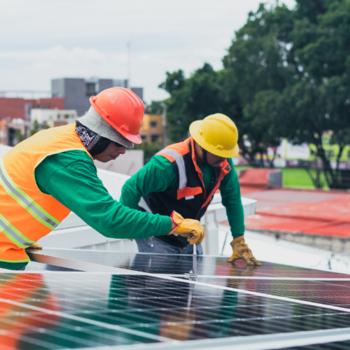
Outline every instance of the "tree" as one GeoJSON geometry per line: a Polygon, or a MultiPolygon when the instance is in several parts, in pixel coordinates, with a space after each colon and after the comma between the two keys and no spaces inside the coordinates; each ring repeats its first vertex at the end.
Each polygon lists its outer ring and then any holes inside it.
{"type": "Polygon", "coordinates": [[[281,117],[281,95],[279,92],[272,90],[268,90],[257,93],[252,103],[245,105],[243,119],[240,125],[245,137],[241,138],[240,147],[243,156],[251,165],[256,166],[264,167],[264,155],[270,167],[273,167],[273,162],[275,158],[277,149],[281,141],[282,124],[279,121],[281,117]],[[273,157],[269,159],[267,156],[269,146],[275,150],[273,157]],[[256,159],[256,154],[260,154],[260,160],[256,159]]]}
{"type": "Polygon", "coordinates": [[[32,136],[40,130],[38,121],[35,119],[33,125],[33,127],[30,131],[30,136],[32,136]]]}
{"type": "MultiPolygon", "coordinates": [[[[172,73],[167,73],[167,80],[159,86],[170,92],[170,97],[166,102],[168,106],[168,117],[170,132],[170,136],[173,141],[178,141],[187,136],[190,123],[214,113],[223,113],[229,116],[236,124],[240,132],[239,145],[243,156],[252,166],[263,166],[262,162],[256,163],[256,155],[260,153],[262,161],[262,154],[267,154],[267,147],[276,146],[280,143],[280,135],[277,135],[278,124],[274,120],[279,116],[270,108],[272,101],[274,104],[273,96],[277,96],[286,84],[288,73],[282,64],[280,69],[279,64],[282,60],[279,55],[280,47],[275,45],[273,35],[276,31],[273,25],[267,24],[263,16],[271,18],[271,14],[261,5],[257,13],[249,15],[248,23],[237,33],[227,56],[224,57],[224,69],[216,73],[208,63],[197,70],[186,80],[182,70],[172,73]],[[265,114],[259,109],[264,106],[265,114]],[[262,32],[261,27],[265,28],[262,32]],[[258,111],[259,115],[254,114],[258,111]]],[[[280,26],[286,26],[284,18],[279,18],[280,26]]],[[[286,7],[282,7],[280,11],[285,12],[289,11],[286,7]]]]}
{"type": "Polygon", "coordinates": [[[290,35],[290,39],[293,44],[291,62],[300,72],[299,77],[284,90],[284,97],[289,116],[285,134],[293,141],[297,143],[305,142],[316,146],[315,154],[322,162],[326,180],[329,188],[343,188],[342,179],[339,168],[339,162],[344,145],[349,141],[350,127],[350,40],[349,32],[350,28],[350,1],[335,1],[321,0],[310,2],[298,1],[295,13],[295,21],[294,28],[290,35]],[[339,145],[336,168],[332,168],[331,163],[323,144],[322,137],[327,131],[332,131],[333,135],[332,140],[339,145]],[[317,14],[309,10],[311,5],[313,9],[317,9],[317,14]]]}
{"type": "Polygon", "coordinates": [[[172,73],[167,72],[167,79],[160,86],[170,93],[170,98],[165,101],[167,105],[167,119],[169,134],[171,141],[176,142],[188,137],[188,130],[189,126],[193,121],[204,118],[208,115],[216,113],[225,113],[227,109],[227,105],[221,95],[222,89],[222,76],[221,72],[216,72],[209,64],[205,63],[203,67],[197,70],[186,80],[182,70],[172,73]]]}
{"type": "MultiPolygon", "coordinates": [[[[350,35],[350,2],[343,0],[334,1],[326,0],[314,0],[306,1],[298,0],[295,10],[289,10],[283,5],[268,9],[262,4],[256,13],[250,13],[247,23],[237,32],[227,55],[223,60],[225,69],[231,71],[237,78],[239,93],[244,112],[240,128],[252,144],[250,158],[255,157],[255,152],[263,152],[259,145],[274,145],[280,136],[286,137],[292,142],[298,144],[305,143],[316,146],[315,159],[320,159],[327,183],[330,188],[343,188],[339,167],[339,161],[350,132],[350,35]],[[336,168],[333,169],[322,141],[323,135],[329,131],[333,132],[333,141],[339,145],[336,168]],[[259,130],[263,130],[268,137],[262,140],[259,130]],[[271,122],[272,128],[260,128],[271,122]]],[[[322,185],[314,178],[316,186],[322,185]]]]}
{"type": "MultiPolygon", "coordinates": [[[[256,12],[249,13],[247,23],[237,32],[223,60],[224,69],[216,72],[208,63],[193,73],[189,78],[185,78],[182,70],[167,74],[166,81],[159,86],[169,92],[170,98],[166,100],[171,141],[178,141],[187,136],[188,128],[191,122],[214,113],[223,113],[232,118],[240,132],[239,145],[243,156],[252,166],[264,166],[262,160],[269,147],[277,147],[282,136],[288,138],[290,142],[297,144],[306,143],[315,147],[315,157],[321,161],[327,183],[330,188],[343,188],[339,165],[342,151],[349,140],[350,126],[350,0],[296,0],[296,7],[290,10],[284,5],[269,6],[261,4],[256,12]],[[322,140],[324,133],[333,132],[332,141],[339,146],[335,170],[332,166],[322,140]]],[[[314,179],[317,186],[321,186],[320,181],[314,179]]]]}
{"type": "Polygon", "coordinates": [[[160,101],[152,101],[150,105],[147,105],[145,109],[145,113],[150,114],[162,114],[163,112],[163,108],[162,103],[164,102],[160,101]]]}

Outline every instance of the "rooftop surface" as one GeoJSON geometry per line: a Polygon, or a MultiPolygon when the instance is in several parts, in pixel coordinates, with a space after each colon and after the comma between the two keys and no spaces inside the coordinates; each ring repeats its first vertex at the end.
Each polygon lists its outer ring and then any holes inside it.
{"type": "Polygon", "coordinates": [[[244,193],[245,197],[257,199],[258,201],[256,214],[245,219],[245,224],[248,229],[263,229],[279,231],[301,232],[309,234],[314,234],[328,236],[342,237],[346,238],[350,236],[350,194],[342,192],[334,192],[303,190],[277,189],[269,189],[267,190],[244,193]]]}
{"type": "Polygon", "coordinates": [[[241,187],[241,192],[244,197],[255,199],[258,201],[255,215],[245,218],[245,224],[247,229],[266,231],[284,231],[329,237],[350,238],[350,193],[343,191],[305,190],[278,188],[269,188],[269,174],[274,171],[270,169],[248,169],[241,173],[239,179],[241,187]]]}
{"type": "Polygon", "coordinates": [[[325,349],[347,348],[350,340],[350,275],[263,262],[261,267],[250,268],[239,262],[234,265],[227,263],[227,258],[211,256],[196,257],[198,274],[196,278],[187,274],[193,269],[193,256],[180,255],[141,254],[69,249],[45,249],[39,253],[31,254],[32,261],[25,271],[16,273],[3,270],[0,275],[1,349],[134,349],[277,349],[281,348],[314,349],[315,344],[322,343],[325,349]]]}

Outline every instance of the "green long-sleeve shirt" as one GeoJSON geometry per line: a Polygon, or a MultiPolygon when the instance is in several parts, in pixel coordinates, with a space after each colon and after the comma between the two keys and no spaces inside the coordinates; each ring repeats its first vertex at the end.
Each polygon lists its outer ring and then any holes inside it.
{"type": "Polygon", "coordinates": [[[153,236],[164,235],[171,231],[171,219],[165,216],[142,213],[124,206],[117,201],[110,195],[100,179],[98,178],[96,169],[90,158],[85,152],[79,151],[69,151],[50,156],[43,161],[37,168],[35,172],[36,181],[39,188],[42,192],[52,195],[57,200],[76,214],[90,226],[103,235],[110,238],[134,238],[138,239],[153,236]]]}
{"type": "MultiPolygon", "coordinates": [[[[141,197],[152,192],[161,192],[176,186],[177,178],[172,165],[167,159],[161,156],[155,156],[141,169],[129,179],[127,180],[122,189],[122,194],[119,202],[131,208],[136,209],[141,197]]],[[[222,198],[222,202],[226,209],[228,219],[233,238],[243,235],[245,230],[244,221],[244,213],[241,200],[240,187],[237,174],[234,168],[232,160],[230,158],[228,161],[232,169],[224,178],[220,185],[220,190],[222,198]]],[[[197,162],[203,174],[203,181],[207,191],[210,187],[213,180],[214,181],[212,170],[201,163],[197,162]]]]}
{"type": "MultiPolygon", "coordinates": [[[[43,160],[35,170],[35,177],[38,187],[43,193],[51,195],[61,203],[75,213],[90,226],[103,235],[110,238],[131,238],[140,239],[152,236],[165,235],[171,231],[172,223],[170,217],[158,215],[152,215],[131,209],[121,204],[112,197],[110,195],[97,175],[97,171],[88,154],[81,151],[68,151],[50,156],[43,160]]],[[[28,264],[26,263],[12,263],[0,262],[0,268],[13,269],[18,269],[28,264]]]]}

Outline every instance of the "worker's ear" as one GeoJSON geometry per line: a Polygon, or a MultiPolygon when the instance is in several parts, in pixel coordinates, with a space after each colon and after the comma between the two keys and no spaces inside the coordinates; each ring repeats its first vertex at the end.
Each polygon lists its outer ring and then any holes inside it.
{"type": "Polygon", "coordinates": [[[99,154],[104,152],[112,141],[109,140],[109,139],[102,137],[99,140],[92,148],[89,152],[91,155],[93,157],[99,154]]]}

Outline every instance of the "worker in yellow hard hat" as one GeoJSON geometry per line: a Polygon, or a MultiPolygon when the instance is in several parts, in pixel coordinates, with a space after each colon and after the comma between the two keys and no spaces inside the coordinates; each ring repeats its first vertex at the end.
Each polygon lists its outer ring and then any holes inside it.
{"type": "MultiPolygon", "coordinates": [[[[147,212],[168,215],[175,211],[184,217],[199,220],[205,213],[216,191],[220,190],[223,204],[226,208],[229,223],[233,239],[231,243],[233,250],[232,257],[228,260],[232,262],[241,258],[245,260],[248,265],[261,265],[253,256],[244,239],[244,213],[241,199],[239,181],[231,158],[238,155],[238,130],[233,121],[225,115],[217,113],[209,116],[202,120],[193,122],[190,126],[191,137],[179,143],[173,144],[160,151],[141,169],[124,184],[120,201],[124,205],[147,212]]],[[[193,254],[193,246],[179,236],[174,235],[170,236],[155,236],[136,240],[140,252],[180,254],[193,254]]],[[[203,254],[203,250],[200,244],[197,248],[197,254],[203,254]]]]}
{"type": "Polygon", "coordinates": [[[15,270],[24,269],[30,260],[26,249],[41,248],[36,242],[56,228],[72,211],[94,229],[106,237],[115,238],[144,238],[156,235],[178,234],[187,238],[191,244],[200,243],[204,237],[205,231],[198,221],[191,219],[183,219],[180,214],[173,212],[169,216],[153,215],[130,209],[117,202],[108,192],[99,178],[93,160],[108,162],[124,154],[126,147],[131,148],[137,143],[142,143],[139,133],[144,113],[144,103],[130,90],[118,87],[114,87],[102,91],[97,95],[90,98],[91,107],[85,115],[74,123],[41,131],[15,146],[0,159],[0,268],[15,270]]]}

